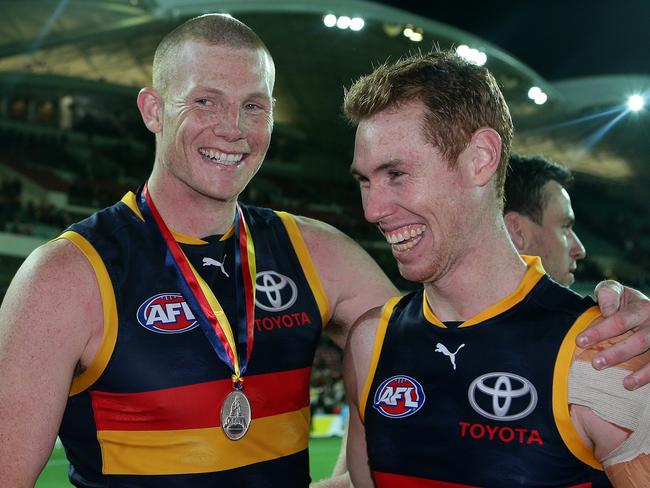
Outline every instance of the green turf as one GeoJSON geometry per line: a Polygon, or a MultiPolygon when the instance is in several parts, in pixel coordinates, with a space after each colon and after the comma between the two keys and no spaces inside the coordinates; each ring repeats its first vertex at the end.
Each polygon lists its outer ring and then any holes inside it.
{"type": "MultiPolygon", "coordinates": [[[[310,470],[313,481],[317,481],[328,476],[331,472],[338,455],[341,439],[334,436],[333,438],[311,439],[309,444],[310,448],[310,470]]],[[[63,451],[62,447],[56,447],[53,452],[51,457],[36,484],[34,488],[62,488],[71,486],[67,480],[67,474],[68,464],[63,451]]]]}

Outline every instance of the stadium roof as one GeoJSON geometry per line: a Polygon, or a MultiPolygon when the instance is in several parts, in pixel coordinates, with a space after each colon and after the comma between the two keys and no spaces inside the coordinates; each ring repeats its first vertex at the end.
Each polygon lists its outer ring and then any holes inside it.
{"type": "MultiPolygon", "coordinates": [[[[60,0],[4,0],[0,5],[0,82],[17,90],[21,87],[38,86],[50,92],[71,90],[79,88],[131,95],[140,87],[149,84],[151,62],[156,44],[170,29],[190,16],[217,11],[231,13],[251,26],[267,44],[275,59],[277,68],[276,99],[276,130],[297,141],[308,141],[316,161],[348,166],[351,155],[352,131],[342,120],[340,108],[343,91],[357,77],[388,58],[395,59],[415,49],[429,49],[433,43],[444,48],[464,44],[485,53],[488,67],[496,76],[509,103],[519,135],[514,144],[522,151],[554,151],[549,146],[556,146],[561,159],[570,166],[602,176],[622,177],[650,178],[650,171],[644,160],[650,152],[650,141],[647,117],[620,117],[613,125],[608,115],[617,105],[612,88],[625,85],[629,78],[622,75],[599,82],[595,79],[549,83],[527,66],[497,46],[472,34],[420,15],[376,2],[356,0],[274,0],[193,0],[60,0]],[[328,13],[363,18],[366,24],[360,31],[324,27],[323,16],[328,13]],[[548,95],[547,103],[537,106],[527,95],[533,85],[548,95]],[[409,26],[423,34],[423,41],[414,42],[403,35],[404,28],[409,26]],[[593,86],[609,86],[606,96],[593,86]],[[581,122],[595,114],[594,122],[586,126],[581,122]],[[565,159],[563,153],[577,155],[578,160],[565,159]]],[[[637,90],[649,89],[650,80],[647,76],[636,76],[637,90]]],[[[303,171],[323,171],[321,164],[302,167],[303,171]]],[[[347,175],[346,169],[333,169],[332,174],[347,175]]]]}

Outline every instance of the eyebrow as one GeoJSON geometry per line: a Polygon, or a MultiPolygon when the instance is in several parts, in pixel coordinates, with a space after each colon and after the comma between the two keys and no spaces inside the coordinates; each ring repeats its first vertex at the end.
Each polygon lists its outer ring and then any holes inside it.
{"type": "MultiPolygon", "coordinates": [[[[376,173],[389,170],[397,167],[403,163],[403,161],[399,159],[393,159],[381,164],[375,168],[371,172],[376,173]]],[[[354,162],[353,162],[349,170],[352,176],[357,176],[364,177],[364,175],[358,171],[355,167],[354,162]]]]}
{"type": "MultiPolygon", "coordinates": [[[[190,96],[196,96],[196,92],[205,92],[221,96],[225,95],[225,91],[215,88],[201,86],[197,86],[190,92],[190,96]]],[[[270,96],[263,92],[254,92],[247,95],[247,98],[263,98],[269,100],[275,100],[272,95],[270,96]]]]}

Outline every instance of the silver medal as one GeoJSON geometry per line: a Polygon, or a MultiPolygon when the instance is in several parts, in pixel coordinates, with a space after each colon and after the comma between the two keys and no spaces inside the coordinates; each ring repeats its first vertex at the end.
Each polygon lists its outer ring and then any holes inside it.
{"type": "Polygon", "coordinates": [[[246,433],[250,425],[251,419],[251,408],[248,400],[242,390],[236,389],[229,393],[224,402],[221,409],[221,424],[225,435],[233,441],[241,439],[246,433]]]}

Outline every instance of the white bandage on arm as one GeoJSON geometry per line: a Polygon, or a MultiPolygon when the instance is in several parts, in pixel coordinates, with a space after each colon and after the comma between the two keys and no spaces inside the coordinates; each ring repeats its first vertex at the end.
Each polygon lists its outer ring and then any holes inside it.
{"type": "Polygon", "coordinates": [[[608,466],[632,460],[641,454],[650,454],[650,384],[633,391],[626,390],[623,386],[623,378],[629,374],[629,370],[614,367],[599,371],[595,370],[589,362],[578,360],[571,365],[569,376],[569,403],[586,406],[603,419],[633,432],[628,439],[601,460],[604,466],[608,466]]]}

